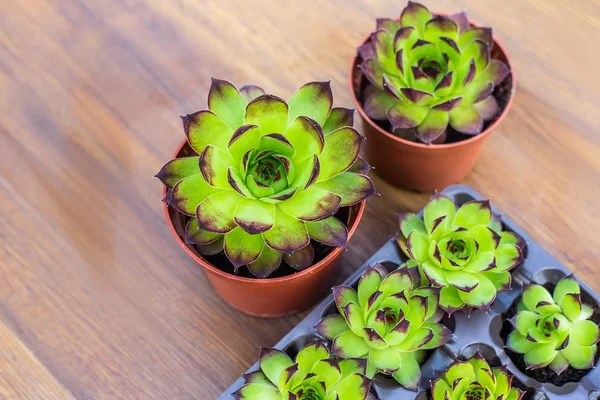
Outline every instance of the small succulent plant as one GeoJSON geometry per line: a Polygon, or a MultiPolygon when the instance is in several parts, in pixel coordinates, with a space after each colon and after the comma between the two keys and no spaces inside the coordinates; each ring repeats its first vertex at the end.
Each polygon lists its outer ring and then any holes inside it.
{"type": "Polygon", "coordinates": [[[434,349],[446,343],[451,337],[451,332],[443,325],[438,322],[443,314],[438,311],[438,289],[427,287],[419,287],[420,275],[418,271],[404,266],[388,274],[383,266],[377,264],[366,269],[359,282],[357,291],[348,286],[333,287],[336,306],[340,313],[324,317],[314,328],[323,337],[332,341],[332,353],[343,358],[368,358],[367,377],[373,377],[377,371],[392,376],[402,385],[410,389],[416,389],[421,376],[420,365],[424,360],[426,350],[434,349]]]}
{"type": "Polygon", "coordinates": [[[366,175],[370,167],[358,156],[364,138],[353,128],[353,110],[332,107],[332,94],[329,82],[312,82],[301,87],[286,101],[267,93],[255,86],[245,86],[239,90],[227,81],[213,79],[208,98],[208,109],[184,116],[183,124],[189,145],[199,155],[171,160],[156,175],[171,191],[166,200],[181,213],[193,216],[185,229],[186,242],[196,244],[202,254],[213,254],[223,251],[236,270],[245,264],[252,274],[260,278],[268,277],[280,264],[282,259],[293,268],[300,270],[312,265],[314,254],[311,239],[329,246],[346,246],[348,228],[334,216],[339,208],[359,203],[374,192],[373,182],[366,175]]]}
{"type": "Polygon", "coordinates": [[[407,256],[416,263],[426,279],[435,287],[440,287],[440,306],[450,314],[463,307],[487,310],[495,299],[497,291],[509,290],[511,282],[510,270],[522,262],[522,240],[514,233],[502,231],[502,224],[499,216],[493,214],[488,201],[468,201],[457,210],[453,200],[436,192],[424,209],[423,218],[411,213],[399,215],[401,233],[396,241],[407,256]]]}
{"type": "Polygon", "coordinates": [[[494,89],[509,75],[509,67],[500,61],[490,57],[493,40],[491,28],[470,27],[465,12],[451,16],[433,15],[421,4],[409,1],[398,20],[378,19],[376,31],[372,33],[370,39],[358,49],[363,61],[360,67],[372,85],[364,91],[364,109],[369,117],[379,120],[389,120],[393,130],[410,131],[423,143],[442,142],[448,124],[457,131],[469,135],[476,135],[482,132],[484,121],[491,120],[497,115],[499,107],[493,95],[494,89]]]}
{"type": "Polygon", "coordinates": [[[233,394],[234,398],[240,400],[362,400],[369,399],[371,382],[365,375],[366,364],[363,360],[353,359],[341,360],[331,358],[327,349],[321,341],[314,341],[301,349],[294,362],[285,352],[272,348],[262,348],[260,355],[260,370],[244,375],[246,384],[233,394]]]}
{"type": "Polygon", "coordinates": [[[524,355],[524,361],[528,369],[534,369],[548,366],[558,374],[564,372],[569,366],[579,369],[593,368],[597,349],[597,344],[600,340],[600,331],[598,325],[589,319],[593,313],[593,308],[581,302],[581,291],[579,285],[573,276],[569,275],[560,280],[556,286],[552,295],[544,286],[534,284],[525,288],[518,308],[519,312],[510,320],[515,329],[509,334],[506,345],[508,349],[524,355]]]}
{"type": "Polygon", "coordinates": [[[444,372],[431,382],[431,391],[433,400],[519,400],[525,394],[521,390],[512,387],[513,376],[508,373],[506,367],[496,368],[491,368],[482,356],[477,353],[467,361],[463,361],[457,360],[444,372]]]}

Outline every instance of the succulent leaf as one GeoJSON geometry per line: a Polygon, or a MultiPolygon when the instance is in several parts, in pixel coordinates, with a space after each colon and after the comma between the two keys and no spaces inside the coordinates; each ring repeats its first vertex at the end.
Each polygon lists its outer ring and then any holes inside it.
{"type": "Polygon", "coordinates": [[[228,126],[222,121],[213,112],[206,110],[194,113],[182,117],[184,129],[188,142],[192,148],[196,153],[201,154],[206,146],[210,145],[226,151],[229,140],[233,133],[233,129],[228,126]]]}
{"type": "Polygon", "coordinates": [[[242,125],[244,117],[246,102],[235,86],[228,81],[212,78],[211,86],[208,97],[208,106],[211,111],[219,117],[219,119],[230,127],[234,129],[242,125]]]}
{"type": "Polygon", "coordinates": [[[201,174],[195,174],[186,177],[179,181],[173,188],[169,204],[175,208],[180,212],[187,215],[195,215],[197,206],[213,194],[215,194],[219,191],[208,184],[201,174]]]}
{"type": "Polygon", "coordinates": [[[265,93],[263,89],[255,85],[244,85],[244,86],[240,88],[239,92],[246,102],[247,103],[260,96],[265,94],[265,93]]]}
{"type": "Polygon", "coordinates": [[[246,264],[253,275],[265,278],[277,268],[285,254],[285,261],[299,270],[309,267],[314,255],[314,248],[308,245],[311,239],[329,246],[346,246],[348,228],[333,216],[339,208],[359,203],[375,192],[372,181],[366,176],[370,168],[358,155],[364,138],[353,128],[353,110],[332,107],[333,99],[329,82],[312,82],[303,86],[291,96],[287,103],[255,86],[244,86],[240,90],[225,80],[213,79],[209,95],[209,109],[182,116],[185,134],[192,149],[199,155],[171,160],[156,175],[170,190],[165,201],[182,213],[196,217],[193,224],[189,224],[186,240],[197,245],[200,251],[210,255],[224,249],[236,268],[246,264]]]}
{"type": "Polygon", "coordinates": [[[438,289],[420,286],[419,272],[406,264],[389,273],[379,265],[369,266],[360,278],[357,291],[347,286],[334,287],[334,299],[340,315],[325,317],[314,329],[328,340],[332,340],[332,352],[341,358],[366,358],[372,376],[378,372],[392,376],[401,384],[408,388],[415,389],[421,374],[419,365],[423,360],[424,351],[440,347],[450,339],[451,333],[447,328],[436,322],[440,320],[436,312],[439,299],[438,289]]]}
{"type": "Polygon", "coordinates": [[[348,126],[351,127],[353,126],[354,116],[354,110],[340,107],[337,107],[332,109],[324,124],[322,128],[324,135],[327,135],[332,132],[340,128],[348,126]]]}
{"type": "Polygon", "coordinates": [[[330,82],[312,82],[304,85],[293,94],[288,101],[290,108],[289,119],[288,123],[297,117],[304,116],[312,119],[320,125],[324,124],[331,110],[333,101],[333,97],[331,89],[330,82]]]}
{"type": "Polygon", "coordinates": [[[515,234],[493,230],[502,228],[493,215],[488,201],[475,201],[467,202],[457,209],[451,199],[436,192],[425,207],[422,219],[414,214],[401,214],[400,219],[401,236],[396,240],[403,252],[418,265],[419,270],[432,286],[440,288],[439,305],[450,314],[455,311],[464,308],[477,308],[488,310],[496,296],[496,292],[510,289],[511,277],[507,271],[517,266],[523,259],[520,246],[515,243],[522,245],[515,234]],[[506,242],[502,242],[502,234],[511,234],[506,236],[506,242]]]}
{"type": "Polygon", "coordinates": [[[155,176],[169,188],[172,188],[183,179],[189,176],[200,174],[199,163],[199,157],[184,157],[172,160],[165,164],[155,176]]]}
{"type": "Polygon", "coordinates": [[[597,344],[600,339],[600,329],[597,324],[588,319],[592,315],[587,311],[590,307],[582,304],[579,285],[573,276],[569,275],[561,279],[557,284],[552,295],[545,287],[533,284],[525,288],[519,308],[519,312],[513,317],[512,322],[515,329],[508,336],[506,345],[510,350],[524,355],[524,359],[528,369],[534,369],[549,366],[558,374],[564,372],[569,366],[580,369],[592,368],[597,351],[597,344]],[[584,305],[587,312],[582,316],[584,305]]]}
{"type": "Polygon", "coordinates": [[[254,261],[248,265],[248,269],[255,277],[260,278],[265,278],[269,276],[272,272],[278,268],[281,262],[282,258],[282,254],[279,252],[270,248],[269,246],[265,245],[262,250],[260,256],[254,261]]]}
{"type": "Polygon", "coordinates": [[[364,110],[370,118],[381,120],[389,119],[393,131],[411,129],[418,140],[427,144],[444,142],[449,125],[457,131],[470,135],[476,135],[482,132],[485,121],[490,121],[498,115],[498,104],[493,97],[494,90],[510,73],[509,67],[497,59],[491,59],[491,50],[494,45],[491,28],[482,27],[471,28],[466,15],[462,13],[451,16],[433,15],[421,4],[410,1],[398,20],[378,19],[376,29],[358,51],[363,61],[359,66],[371,84],[364,90],[364,110]]]}
{"type": "Polygon", "coordinates": [[[315,252],[314,247],[309,243],[308,245],[290,254],[283,254],[283,258],[286,263],[290,266],[296,270],[300,271],[305,269],[311,266],[314,260],[315,252]]]}

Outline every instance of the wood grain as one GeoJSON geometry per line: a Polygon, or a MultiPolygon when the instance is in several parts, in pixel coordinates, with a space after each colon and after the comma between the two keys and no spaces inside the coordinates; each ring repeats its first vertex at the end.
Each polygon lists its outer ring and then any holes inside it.
{"type": "MultiPolygon", "coordinates": [[[[203,109],[211,75],[231,80],[237,84],[254,83],[284,98],[306,81],[331,79],[337,105],[352,106],[345,79],[356,46],[374,28],[374,17],[397,16],[404,3],[381,1],[223,1],[0,0],[0,190],[0,397],[10,399],[209,399],[214,398],[256,359],[259,345],[272,345],[304,316],[266,320],[249,317],[232,310],[213,292],[200,268],[184,254],[171,237],[161,213],[160,183],[152,177],[183,137],[178,115],[203,109]]],[[[600,256],[600,133],[598,128],[600,83],[596,72],[600,66],[600,4],[595,1],[524,0],[468,1],[470,18],[493,27],[509,52],[520,83],[512,112],[488,141],[473,173],[464,181],[486,195],[595,290],[600,290],[598,267],[600,256]]],[[[397,230],[394,213],[422,208],[428,196],[398,190],[375,178],[381,196],[370,198],[364,219],[344,256],[343,280],[397,230]]],[[[466,1],[425,1],[434,10],[453,12],[465,7],[466,1]]]]}

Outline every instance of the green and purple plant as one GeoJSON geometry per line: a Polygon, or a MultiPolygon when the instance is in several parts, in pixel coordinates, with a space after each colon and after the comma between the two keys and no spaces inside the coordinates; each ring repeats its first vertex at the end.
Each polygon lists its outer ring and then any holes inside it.
{"type": "Polygon", "coordinates": [[[431,382],[431,393],[434,400],[520,400],[525,393],[520,390],[512,386],[513,376],[508,373],[506,367],[496,368],[491,368],[484,358],[478,353],[477,353],[467,361],[463,361],[457,360],[444,372],[431,382]]]}
{"type": "Polygon", "coordinates": [[[437,192],[424,208],[423,218],[411,213],[399,215],[401,233],[397,241],[402,250],[419,268],[423,275],[423,279],[429,281],[432,286],[441,288],[440,295],[440,306],[450,314],[455,311],[467,307],[487,310],[495,299],[498,291],[504,291],[510,289],[511,279],[510,270],[523,261],[521,248],[525,245],[516,234],[502,230],[502,225],[499,216],[493,214],[488,201],[468,201],[457,210],[453,200],[437,192]]]}
{"type": "Polygon", "coordinates": [[[499,105],[493,94],[494,90],[510,73],[508,66],[490,56],[493,42],[491,27],[471,27],[464,12],[450,16],[434,15],[423,5],[410,1],[398,20],[378,18],[376,31],[358,50],[363,61],[360,67],[371,84],[364,90],[364,109],[368,116],[377,120],[389,120],[393,131],[403,137],[417,139],[426,144],[445,142],[448,124],[457,131],[469,135],[476,135],[482,132],[485,121],[491,120],[498,115],[499,105]]]}
{"type": "Polygon", "coordinates": [[[518,306],[518,313],[510,320],[515,329],[508,336],[506,345],[508,349],[524,355],[524,361],[528,369],[544,368],[548,366],[558,374],[564,372],[569,366],[579,369],[587,369],[593,367],[600,337],[600,331],[598,325],[590,319],[594,311],[589,305],[582,303],[580,286],[571,274],[560,280],[556,286],[552,295],[544,286],[533,284],[525,288],[520,302],[518,306]]]}
{"type": "Polygon", "coordinates": [[[354,359],[341,360],[332,358],[323,343],[319,341],[315,341],[301,349],[294,362],[285,352],[272,348],[263,348],[259,356],[260,364],[260,370],[244,375],[245,384],[232,395],[236,400],[363,400],[371,398],[370,393],[371,380],[365,376],[366,363],[362,360],[354,359]]]}
{"type": "Polygon", "coordinates": [[[427,350],[432,350],[446,343],[452,336],[450,331],[439,322],[443,314],[438,308],[439,289],[428,287],[420,287],[420,275],[418,271],[404,266],[388,274],[383,266],[377,264],[366,269],[359,282],[357,291],[348,286],[333,287],[335,303],[340,314],[325,316],[314,328],[320,335],[332,342],[332,353],[343,358],[364,358],[368,359],[367,376],[372,378],[377,372],[393,376],[404,387],[416,390],[421,376],[420,364],[424,361],[427,350]]]}
{"type": "Polygon", "coordinates": [[[202,254],[215,254],[223,251],[235,269],[245,266],[258,278],[268,277],[283,261],[299,271],[313,265],[314,251],[311,239],[329,246],[345,246],[348,234],[346,225],[334,216],[339,208],[359,203],[374,192],[373,182],[366,175],[370,167],[358,156],[364,139],[353,127],[353,110],[332,107],[333,98],[329,82],[312,82],[301,87],[286,101],[267,93],[255,86],[245,86],[239,90],[227,81],[213,79],[208,98],[208,109],[184,116],[183,124],[188,143],[198,156],[175,158],[162,167],[157,176],[171,191],[167,199],[170,205],[182,213],[193,217],[186,226],[185,236],[186,242],[195,244],[202,254]]]}

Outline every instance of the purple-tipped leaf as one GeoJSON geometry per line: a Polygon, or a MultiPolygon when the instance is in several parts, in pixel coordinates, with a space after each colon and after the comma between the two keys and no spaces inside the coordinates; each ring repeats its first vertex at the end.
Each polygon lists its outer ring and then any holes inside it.
{"type": "Polygon", "coordinates": [[[489,63],[486,69],[482,73],[478,75],[478,79],[480,79],[483,81],[493,81],[495,86],[499,85],[509,74],[510,70],[508,66],[499,60],[493,59],[489,63]]]}
{"type": "Polygon", "coordinates": [[[281,210],[280,207],[276,207],[274,224],[272,228],[262,234],[268,246],[275,250],[279,251],[286,254],[290,254],[306,246],[310,241],[307,230],[303,222],[281,210]]]}
{"type": "Polygon", "coordinates": [[[362,59],[363,60],[365,60],[371,58],[375,58],[375,51],[371,40],[370,38],[358,48],[358,53],[362,59]]]}
{"type": "Polygon", "coordinates": [[[288,121],[288,104],[282,99],[272,95],[267,94],[258,97],[251,101],[246,107],[244,122],[246,124],[250,124],[259,126],[262,134],[273,133],[282,133],[286,128],[288,121]]]}
{"type": "Polygon", "coordinates": [[[375,58],[370,58],[364,60],[360,67],[362,71],[369,81],[376,87],[381,90],[383,90],[383,74],[384,72],[382,67],[379,63],[375,58]]]}
{"type": "Polygon", "coordinates": [[[188,243],[200,245],[204,245],[212,243],[219,239],[221,235],[216,233],[205,231],[200,229],[198,225],[198,221],[192,217],[186,225],[185,232],[185,242],[188,243]]]}
{"type": "Polygon", "coordinates": [[[168,204],[184,214],[189,215],[195,215],[197,206],[211,196],[221,191],[208,184],[201,174],[197,174],[185,178],[178,182],[174,187],[168,199],[169,200],[168,204]]]}
{"type": "Polygon", "coordinates": [[[457,25],[459,29],[459,32],[462,33],[466,32],[470,27],[466,12],[463,11],[449,16],[457,25]]]}
{"type": "Polygon", "coordinates": [[[260,255],[256,260],[248,265],[248,269],[255,277],[260,278],[265,278],[267,277],[280,266],[282,257],[281,253],[268,247],[269,246],[264,246],[260,255]]]}
{"type": "Polygon", "coordinates": [[[443,134],[448,126],[449,116],[448,112],[437,109],[431,109],[423,121],[417,126],[416,137],[426,144],[431,144],[443,134]]]}
{"type": "Polygon", "coordinates": [[[409,1],[406,7],[402,12],[400,17],[400,21],[402,26],[414,26],[419,32],[423,36],[425,24],[432,18],[432,16],[428,9],[424,6],[422,4],[411,1],[409,1]]]}
{"type": "Polygon", "coordinates": [[[251,235],[242,229],[238,227],[225,234],[224,250],[227,257],[234,267],[236,269],[243,265],[247,265],[258,259],[262,251],[264,244],[264,242],[261,235],[251,235]]]}
{"type": "Polygon", "coordinates": [[[378,120],[387,120],[387,111],[398,102],[398,99],[390,94],[384,91],[379,91],[370,95],[365,101],[363,107],[365,112],[370,118],[378,120]]]}
{"type": "Polygon", "coordinates": [[[305,222],[310,238],[331,247],[345,247],[348,239],[348,232],[347,228],[343,223],[333,216],[319,221],[305,222]]]}
{"type": "Polygon", "coordinates": [[[233,129],[223,122],[217,115],[212,112],[207,110],[203,110],[195,113],[182,116],[184,129],[188,142],[197,154],[201,154],[204,150],[206,146],[211,145],[222,150],[226,150],[229,141],[233,133],[233,129]]]}
{"type": "Polygon", "coordinates": [[[476,135],[482,132],[483,128],[483,119],[474,107],[469,105],[464,105],[454,108],[449,114],[449,122],[452,127],[458,131],[470,135],[476,135]]]}
{"type": "Polygon", "coordinates": [[[377,18],[376,21],[376,29],[379,30],[384,30],[389,34],[393,36],[400,27],[400,24],[396,20],[385,18],[377,18]]]}
{"type": "Polygon", "coordinates": [[[317,182],[321,182],[331,178],[347,170],[354,162],[358,156],[363,144],[364,137],[357,132],[354,128],[348,127],[343,127],[331,133],[325,137],[325,146],[322,153],[318,156],[321,168],[317,182]]]}
{"type": "Polygon", "coordinates": [[[458,27],[456,23],[451,19],[444,16],[438,15],[427,22],[425,26],[424,38],[429,41],[435,44],[439,41],[441,37],[456,39],[458,32],[458,27]]]}
{"type": "Polygon", "coordinates": [[[167,162],[155,176],[169,188],[173,188],[177,183],[186,177],[200,173],[199,166],[199,157],[184,157],[182,158],[177,158],[167,162]]]}
{"type": "Polygon", "coordinates": [[[391,108],[387,112],[388,119],[392,125],[393,129],[402,129],[413,128],[419,125],[426,117],[429,111],[427,107],[416,104],[407,104],[398,102],[391,108]]]}
{"type": "Polygon", "coordinates": [[[354,205],[364,200],[375,193],[375,188],[371,179],[367,176],[346,171],[339,174],[328,180],[316,184],[315,187],[323,189],[340,196],[341,200],[340,206],[343,207],[354,205]]]}
{"type": "Polygon", "coordinates": [[[398,52],[405,49],[408,50],[414,43],[417,39],[417,35],[414,27],[410,26],[404,26],[395,33],[393,42],[394,50],[398,52]]]}
{"type": "Polygon", "coordinates": [[[352,302],[358,304],[358,296],[356,291],[352,288],[348,286],[336,286],[332,288],[334,300],[338,309],[341,311],[347,304],[352,302]]]}
{"type": "Polygon", "coordinates": [[[259,97],[265,94],[265,91],[261,88],[257,86],[253,85],[245,85],[240,89],[240,93],[241,95],[247,103],[258,97],[259,97]]]}
{"type": "Polygon", "coordinates": [[[301,249],[289,255],[285,254],[283,256],[284,261],[290,266],[296,270],[300,271],[305,269],[309,267],[313,264],[314,256],[315,256],[314,247],[309,243],[308,245],[301,249]]]}
{"type": "Polygon", "coordinates": [[[324,147],[324,137],[323,132],[320,126],[316,121],[304,116],[299,116],[290,124],[285,133],[285,137],[291,144],[294,150],[292,160],[301,161],[314,154],[320,155],[324,147]]]}
{"type": "Polygon", "coordinates": [[[246,102],[240,94],[235,86],[228,81],[212,78],[211,87],[209,91],[208,102],[209,109],[214,113],[226,124],[233,129],[235,129],[243,124],[246,102]]]}
{"type": "Polygon", "coordinates": [[[495,118],[498,114],[500,109],[497,101],[492,94],[481,101],[474,104],[473,105],[476,111],[480,114],[484,121],[489,121],[495,118]]]}
{"type": "Polygon", "coordinates": [[[323,337],[329,340],[333,340],[337,336],[349,330],[346,321],[342,315],[337,314],[333,315],[330,315],[323,318],[319,322],[313,329],[323,337]]]}
{"type": "Polygon", "coordinates": [[[354,116],[355,110],[339,107],[337,107],[332,109],[324,124],[322,128],[323,134],[326,135],[338,129],[346,126],[351,127],[353,126],[354,116]]]}
{"type": "Polygon", "coordinates": [[[331,110],[333,99],[330,82],[313,82],[305,84],[292,95],[288,101],[289,107],[289,116],[288,123],[292,121],[299,116],[305,116],[311,118],[320,125],[324,123],[331,110]]]}
{"type": "Polygon", "coordinates": [[[461,49],[465,49],[473,43],[474,41],[479,40],[491,47],[493,43],[492,29],[488,27],[478,27],[476,28],[472,28],[468,30],[461,35],[459,39],[459,45],[461,49]]]}

